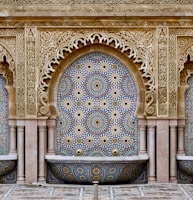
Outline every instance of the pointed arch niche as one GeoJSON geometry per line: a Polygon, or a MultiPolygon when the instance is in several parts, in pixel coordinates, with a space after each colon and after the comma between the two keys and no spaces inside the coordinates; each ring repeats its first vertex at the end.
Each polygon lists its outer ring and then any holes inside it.
{"type": "Polygon", "coordinates": [[[178,120],[179,118],[178,127],[178,142],[177,161],[178,179],[178,183],[186,184],[188,183],[192,183],[193,179],[193,145],[193,133],[192,128],[193,122],[192,117],[193,119],[193,106],[192,108],[193,100],[193,62],[191,59],[192,56],[190,56],[189,51],[186,51],[186,61],[184,64],[183,69],[181,66],[180,71],[180,81],[178,91],[178,120]]]}
{"type": "Polygon", "coordinates": [[[136,85],[137,89],[137,105],[136,116],[139,118],[144,118],[145,104],[145,87],[143,79],[139,70],[138,64],[135,63],[125,55],[121,52],[117,50],[112,47],[106,45],[96,44],[91,44],[74,51],[63,59],[59,64],[59,65],[54,66],[55,70],[50,81],[48,91],[48,96],[49,100],[48,100],[50,107],[50,119],[56,119],[58,113],[57,110],[57,104],[56,100],[57,92],[57,88],[61,77],[69,65],[79,58],[89,53],[96,52],[100,52],[108,54],[113,56],[116,58],[126,66],[129,70],[132,75],[136,85]]]}
{"type": "Polygon", "coordinates": [[[15,72],[15,62],[10,52],[0,43],[0,119],[1,117],[0,124],[0,161],[0,183],[16,183],[17,158],[16,139],[16,96],[14,84],[15,72]]]}
{"type": "MultiPolygon", "coordinates": [[[[6,151],[0,152],[1,156],[3,154],[9,154],[10,150],[9,149],[10,144],[9,123],[12,119],[16,120],[16,110],[15,103],[16,101],[15,96],[14,77],[14,67],[15,69],[14,61],[11,55],[4,46],[0,44],[0,69],[1,95],[0,102],[1,100],[0,110],[1,108],[1,118],[2,116],[1,123],[1,129],[3,133],[0,133],[1,137],[4,132],[8,136],[5,136],[7,142],[4,144],[6,147],[6,151]]],[[[1,141],[3,141],[2,138],[1,141]]]]}
{"type": "MultiPolygon", "coordinates": [[[[105,45],[93,44],[95,45],[89,45],[80,49],[75,51],[60,62],[59,66],[55,67],[55,72],[53,75],[51,80],[48,94],[49,94],[50,109],[51,113],[51,118],[56,120],[58,116],[61,118],[59,108],[61,111],[57,102],[57,95],[60,80],[64,75],[65,71],[67,71],[69,66],[80,58],[85,57],[90,54],[98,52],[101,55],[107,55],[113,58],[123,65],[122,77],[124,78],[126,74],[131,77],[131,85],[133,81],[132,89],[135,90],[132,97],[134,102],[130,102],[135,109],[132,111],[130,111],[133,115],[135,123],[135,128],[133,139],[128,137],[125,131],[125,138],[123,136],[121,140],[124,138],[123,145],[127,146],[130,139],[134,141],[128,155],[138,155],[138,131],[137,118],[143,117],[144,110],[145,94],[145,87],[137,65],[138,64],[134,64],[132,60],[127,58],[124,54],[113,48],[105,45]],[[126,68],[124,72],[125,66],[126,68]]],[[[105,134],[101,139],[104,147],[108,143],[109,137],[105,134]]],[[[121,113],[123,118],[130,114],[129,109],[125,109],[125,113],[121,113]]],[[[107,118],[111,119],[111,114],[112,110],[108,110],[102,109],[103,113],[109,111],[107,118]]],[[[106,148],[102,148],[105,156],[110,156],[112,152],[109,149],[109,153],[105,152],[106,148]]],[[[61,153],[63,151],[60,149],[58,149],[58,146],[62,147],[57,140],[57,153],[61,153]]],[[[101,74],[102,70],[99,66],[97,73],[96,71],[94,72],[102,75],[106,73],[102,72],[101,74]]],[[[73,129],[69,130],[69,132],[74,132],[76,127],[73,125],[73,129]]],[[[89,140],[89,136],[86,137],[90,142],[93,138],[91,135],[89,140]]],[[[122,100],[129,98],[125,95],[122,100]]],[[[123,155],[127,155],[128,151],[121,154],[123,155]]],[[[74,151],[68,154],[73,156],[74,151]]],[[[57,128],[57,136],[60,132],[57,128]]],[[[92,154],[85,153],[86,157],[87,156],[92,154]]],[[[110,82],[110,78],[109,76],[107,82],[110,82]]],[[[119,83],[119,87],[122,88],[121,83],[119,83]]],[[[80,87],[87,87],[85,84],[80,87]]],[[[101,97],[95,97],[91,99],[100,98],[101,97]]],[[[71,145],[70,149],[73,149],[73,145],[71,145]]],[[[124,126],[122,124],[121,129],[122,130],[124,126]]],[[[115,73],[118,72],[115,68],[115,73]]],[[[113,109],[116,110],[116,105],[113,109]]],[[[69,134],[69,141],[71,137],[69,134]]],[[[76,67],[75,65],[74,69],[75,71],[76,67]]],[[[91,75],[93,73],[87,73],[91,75]]],[[[66,96],[66,101],[68,98],[66,96]]],[[[124,120],[129,120],[128,118],[124,120]]],[[[67,140],[67,138],[64,139],[67,140]]],[[[66,153],[63,154],[66,155],[66,153]]]]}
{"type": "Polygon", "coordinates": [[[4,77],[6,81],[5,88],[7,90],[8,96],[8,100],[9,104],[8,107],[9,119],[15,119],[16,117],[16,106],[15,108],[16,97],[14,84],[15,70],[15,64],[14,60],[8,51],[0,44],[0,74],[4,77]]]}
{"type": "Polygon", "coordinates": [[[192,128],[193,120],[192,122],[193,112],[192,105],[193,101],[192,97],[193,91],[193,61],[190,61],[190,57],[188,54],[187,59],[187,61],[185,62],[183,70],[180,73],[180,80],[179,95],[178,99],[179,103],[179,115],[180,117],[185,119],[184,136],[185,142],[184,150],[186,155],[189,156],[193,156],[193,133],[192,128]]]}

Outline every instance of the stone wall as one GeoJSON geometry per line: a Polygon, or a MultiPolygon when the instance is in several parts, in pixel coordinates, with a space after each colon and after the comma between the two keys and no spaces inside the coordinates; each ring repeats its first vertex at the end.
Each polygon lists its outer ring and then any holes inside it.
{"type": "MultiPolygon", "coordinates": [[[[58,115],[55,96],[59,78],[62,74],[62,65],[70,65],[72,60],[82,53],[90,52],[94,48],[102,46],[106,52],[111,52],[120,59],[132,63],[131,70],[136,81],[139,85],[136,116],[139,124],[139,135],[138,154],[143,153],[149,154],[149,166],[150,176],[149,181],[165,182],[176,181],[176,154],[184,154],[184,130],[186,114],[185,105],[185,93],[189,86],[187,80],[193,72],[191,65],[193,57],[193,23],[192,19],[193,1],[166,0],[162,1],[155,0],[123,1],[114,0],[108,1],[71,1],[65,0],[51,1],[42,1],[12,0],[7,1],[0,0],[0,58],[1,68],[0,72],[7,81],[6,86],[9,96],[9,123],[12,128],[10,139],[10,152],[16,153],[15,141],[17,132],[18,151],[19,156],[17,173],[18,181],[32,182],[45,179],[45,153],[55,154],[55,120],[58,115]],[[149,139],[146,146],[146,132],[149,139]],[[48,133],[48,147],[46,147],[48,133]]],[[[188,133],[190,140],[192,133],[188,133]]]]}

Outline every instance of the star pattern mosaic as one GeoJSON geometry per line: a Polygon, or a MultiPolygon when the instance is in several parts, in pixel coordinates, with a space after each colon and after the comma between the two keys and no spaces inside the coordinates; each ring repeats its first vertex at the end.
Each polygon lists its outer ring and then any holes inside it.
{"type": "Polygon", "coordinates": [[[188,79],[188,83],[189,87],[186,92],[186,117],[185,134],[185,147],[186,155],[192,156],[193,154],[193,116],[192,118],[193,114],[193,76],[192,76],[188,79]]]}
{"type": "Polygon", "coordinates": [[[8,136],[9,131],[8,118],[8,94],[5,88],[6,82],[6,81],[1,74],[0,77],[0,155],[4,155],[8,154],[8,149],[9,143],[8,145],[9,138],[9,134],[8,136]]]}
{"type": "Polygon", "coordinates": [[[137,104],[137,89],[133,78],[128,68],[115,57],[106,53],[100,52],[92,52],[80,57],[71,64],[65,71],[61,77],[58,85],[57,96],[57,107],[58,111],[57,124],[57,154],[66,155],[70,156],[75,155],[78,149],[81,156],[112,156],[114,150],[117,150],[117,155],[124,156],[137,155],[138,142],[136,110],[137,104]]]}

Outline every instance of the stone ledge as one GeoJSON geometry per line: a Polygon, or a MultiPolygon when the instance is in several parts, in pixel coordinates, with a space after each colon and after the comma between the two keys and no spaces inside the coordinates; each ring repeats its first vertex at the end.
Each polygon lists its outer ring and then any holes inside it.
{"type": "Polygon", "coordinates": [[[25,5],[27,6],[19,5],[21,6],[15,5],[0,5],[0,17],[26,17],[30,16],[39,17],[44,17],[48,16],[51,17],[59,16],[57,17],[74,16],[139,16],[143,17],[164,16],[193,16],[193,4],[187,5],[167,5],[163,4],[157,5],[149,5],[145,4],[140,6],[135,4],[119,4],[119,6],[113,5],[92,4],[86,5],[85,4],[79,5],[25,5]]]}
{"type": "Polygon", "coordinates": [[[52,161],[56,160],[61,161],[80,161],[78,160],[83,161],[101,161],[110,162],[114,161],[118,162],[133,161],[144,160],[148,160],[149,158],[150,157],[146,154],[137,156],[132,156],[124,157],[126,156],[108,157],[97,157],[85,156],[87,157],[79,156],[69,156],[53,155],[45,155],[45,159],[48,160],[52,161]]]}
{"type": "Polygon", "coordinates": [[[18,157],[17,154],[10,154],[8,155],[0,155],[0,161],[7,160],[17,160],[18,157]]]}

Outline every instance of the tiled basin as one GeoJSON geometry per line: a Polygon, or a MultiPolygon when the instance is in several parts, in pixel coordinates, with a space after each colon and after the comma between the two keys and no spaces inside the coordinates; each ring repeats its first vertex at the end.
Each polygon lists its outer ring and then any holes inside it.
{"type": "Polygon", "coordinates": [[[127,183],[147,183],[147,167],[148,155],[139,156],[121,157],[88,157],[66,156],[62,156],[54,155],[56,156],[46,155],[46,159],[48,164],[48,183],[72,183],[91,184],[95,181],[97,181],[101,184],[127,183]]]}

